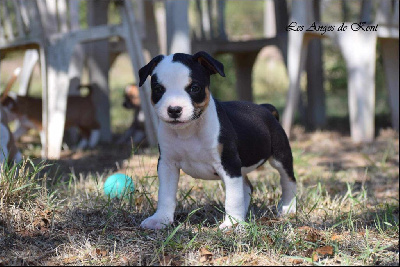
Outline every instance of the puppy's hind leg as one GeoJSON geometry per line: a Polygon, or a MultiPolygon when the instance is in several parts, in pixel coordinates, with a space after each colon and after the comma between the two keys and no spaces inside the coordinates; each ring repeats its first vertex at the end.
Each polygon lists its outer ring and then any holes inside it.
{"type": "MultiPolygon", "coordinates": [[[[282,190],[282,194],[281,199],[278,205],[278,211],[279,215],[282,215],[296,212],[296,195],[297,187],[296,182],[293,171],[292,160],[281,161],[273,157],[269,158],[269,163],[279,172],[280,176],[280,182],[282,190]]],[[[290,156],[291,159],[291,153],[290,156]]]]}
{"type": "Polygon", "coordinates": [[[253,191],[253,187],[250,182],[247,176],[248,175],[243,175],[243,187],[245,202],[245,207],[246,209],[245,213],[246,215],[249,208],[251,199],[251,196],[253,191]]]}

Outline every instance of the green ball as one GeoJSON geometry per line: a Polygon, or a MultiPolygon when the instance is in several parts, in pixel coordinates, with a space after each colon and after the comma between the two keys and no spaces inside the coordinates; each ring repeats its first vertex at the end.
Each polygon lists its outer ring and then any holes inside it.
{"type": "Polygon", "coordinates": [[[118,173],[112,175],[107,178],[104,184],[104,194],[109,197],[112,198],[116,197],[119,198],[127,197],[132,193],[134,192],[135,188],[132,178],[124,174],[118,173]]]}

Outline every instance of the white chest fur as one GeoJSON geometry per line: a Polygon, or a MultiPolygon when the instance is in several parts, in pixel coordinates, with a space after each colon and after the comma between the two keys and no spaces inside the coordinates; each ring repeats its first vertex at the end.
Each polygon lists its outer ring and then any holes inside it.
{"type": "Polygon", "coordinates": [[[195,178],[206,179],[220,179],[216,174],[215,167],[221,164],[220,156],[218,149],[219,123],[214,102],[211,98],[209,106],[201,118],[195,121],[190,125],[183,129],[173,129],[161,121],[159,128],[159,137],[161,153],[161,158],[166,161],[172,163],[177,167],[181,169],[186,173],[195,178]]]}

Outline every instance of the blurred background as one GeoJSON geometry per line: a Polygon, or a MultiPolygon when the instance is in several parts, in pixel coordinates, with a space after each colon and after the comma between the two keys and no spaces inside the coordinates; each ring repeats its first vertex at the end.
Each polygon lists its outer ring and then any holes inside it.
{"type": "MultiPolygon", "coordinates": [[[[345,22],[359,22],[366,18],[368,23],[376,25],[380,2],[388,2],[390,17],[395,10],[396,1],[387,0],[377,1],[359,0],[341,1],[324,0],[284,1],[262,0],[220,0],[169,0],[165,1],[147,0],[132,0],[130,6],[135,18],[135,26],[141,40],[144,62],[159,54],[178,52],[194,53],[203,49],[214,56],[225,65],[226,78],[214,75],[210,86],[214,97],[221,100],[251,100],[257,103],[270,103],[276,106],[282,116],[287,103],[290,84],[287,65],[287,49],[291,32],[286,32],[286,26],[298,16],[303,16],[303,21],[309,23],[314,22],[329,25],[345,22]],[[299,5],[311,9],[304,13],[299,12],[299,5]]],[[[300,95],[296,100],[293,124],[308,130],[334,130],[346,135],[350,134],[349,104],[348,97],[348,80],[345,60],[339,47],[332,38],[314,38],[318,44],[309,49],[307,58],[300,76],[300,95]],[[319,121],[312,118],[316,112],[321,115],[319,121]],[[313,83],[309,79],[316,79],[313,83]]],[[[124,89],[127,85],[136,83],[135,72],[139,71],[132,67],[131,59],[124,46],[117,38],[109,38],[110,45],[97,54],[102,57],[109,57],[109,72],[104,72],[109,82],[109,89],[100,89],[106,91],[109,97],[111,136],[101,139],[107,142],[114,140],[130,126],[133,115],[131,110],[125,109],[122,105],[124,89]]],[[[375,61],[375,103],[375,136],[380,129],[392,126],[389,96],[383,63],[381,43],[377,41],[375,61]]],[[[101,1],[109,3],[96,7],[89,1],[76,1],[78,5],[79,14],[78,23],[80,29],[90,29],[96,23],[96,16],[105,16],[100,23],[117,24],[123,20],[118,7],[121,1],[101,1]]],[[[13,51],[1,54],[1,87],[2,89],[16,67],[22,66],[25,49],[14,49],[13,51]]],[[[42,97],[42,86],[39,63],[34,66],[28,95],[42,97]]],[[[91,81],[86,58],[79,80],[82,85],[91,81]]],[[[7,4],[12,8],[11,1],[4,1],[2,6],[3,12],[7,4]]],[[[397,14],[397,49],[398,47],[398,12],[397,14]]],[[[18,92],[18,81],[12,90],[18,92]]],[[[299,46],[299,55],[303,47],[299,46]]],[[[88,43],[86,50],[91,49],[88,43]]],[[[66,1],[67,5],[73,1],[66,1]]]]}

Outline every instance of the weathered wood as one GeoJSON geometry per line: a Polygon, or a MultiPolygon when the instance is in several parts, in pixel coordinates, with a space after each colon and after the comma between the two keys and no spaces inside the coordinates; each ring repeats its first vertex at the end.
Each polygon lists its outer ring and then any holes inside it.
{"type": "Polygon", "coordinates": [[[10,14],[9,11],[6,1],[1,1],[3,17],[4,19],[3,23],[4,23],[5,34],[7,35],[7,39],[10,40],[16,39],[15,38],[13,31],[11,20],[9,14],[10,14]]]}
{"type": "Polygon", "coordinates": [[[186,1],[166,0],[167,36],[167,53],[170,54],[179,52],[180,53],[184,53],[191,54],[190,38],[189,34],[188,11],[188,2],[186,1]]]}
{"type": "Polygon", "coordinates": [[[399,131],[399,40],[393,39],[388,39],[380,39],[381,48],[383,59],[384,71],[385,69],[386,84],[389,94],[389,101],[391,109],[392,127],[397,131],[399,131]]]}
{"type": "Polygon", "coordinates": [[[360,21],[370,23],[372,22],[372,1],[370,0],[362,0],[361,3],[360,21]]]}
{"type": "MultiPolygon", "coordinates": [[[[126,7],[121,14],[123,18],[127,23],[125,23],[125,32],[126,44],[128,52],[131,58],[131,62],[134,70],[135,81],[139,81],[138,71],[141,67],[145,65],[144,59],[142,51],[143,51],[137,30],[133,27],[128,27],[128,25],[134,25],[134,16],[132,12],[128,12],[132,9],[130,2],[125,2],[126,7]]],[[[150,95],[150,84],[148,80],[143,86],[139,88],[140,97],[142,101],[141,106],[145,116],[145,129],[148,142],[151,146],[155,146],[157,143],[157,137],[158,119],[154,111],[151,106],[150,95]]]]}
{"type": "MultiPolygon", "coordinates": [[[[107,40],[103,40],[90,43],[86,47],[88,56],[89,82],[96,84],[99,90],[94,90],[92,93],[92,98],[96,105],[96,117],[100,124],[100,140],[104,142],[110,142],[111,140],[110,114],[109,87],[109,79],[108,75],[109,71],[109,45],[107,40]]],[[[107,8],[109,4],[109,1],[95,1],[91,0],[87,2],[88,6],[88,24],[91,27],[97,25],[107,24],[108,19],[107,12],[107,8]]]]}
{"type": "Polygon", "coordinates": [[[225,14],[224,9],[225,11],[226,1],[224,0],[218,0],[217,3],[217,15],[218,34],[217,38],[222,39],[227,39],[227,37],[225,29],[225,14]]]}
{"type": "Polygon", "coordinates": [[[79,29],[80,29],[79,18],[79,5],[81,1],[82,0],[70,0],[69,3],[70,22],[69,26],[71,31],[75,31],[79,29]]]}
{"type": "Polygon", "coordinates": [[[57,13],[59,22],[59,30],[61,33],[65,33],[66,32],[69,30],[67,19],[67,5],[66,0],[56,0],[56,1],[52,0],[55,2],[57,1],[57,13]]]}
{"type": "Polygon", "coordinates": [[[201,11],[200,15],[202,23],[201,22],[202,29],[202,33],[204,34],[203,38],[208,40],[211,39],[211,20],[209,6],[209,1],[207,0],[201,0],[201,11]]]}
{"type": "Polygon", "coordinates": [[[35,49],[30,49],[25,52],[21,73],[19,77],[19,89],[18,94],[21,95],[27,95],[31,80],[34,66],[38,62],[39,58],[39,54],[37,50],[35,49]]]}
{"type": "Polygon", "coordinates": [[[56,33],[58,30],[57,14],[56,1],[52,0],[44,0],[40,1],[36,1],[39,9],[41,22],[44,30],[46,34],[50,36],[52,34],[56,33]]]}
{"type": "Polygon", "coordinates": [[[236,82],[236,90],[239,100],[253,101],[252,88],[252,74],[253,66],[257,56],[258,50],[254,52],[240,53],[234,53],[233,56],[235,66],[236,82]]]}
{"type": "Polygon", "coordinates": [[[68,69],[68,63],[71,56],[73,47],[76,43],[71,40],[64,40],[66,41],[53,44],[47,51],[47,64],[48,62],[47,73],[48,84],[47,91],[43,94],[45,101],[43,101],[43,109],[47,114],[47,128],[46,126],[47,146],[46,157],[50,159],[55,159],[59,158],[64,131],[67,97],[69,84],[68,69]]]}
{"type": "Polygon", "coordinates": [[[20,9],[18,1],[12,1],[13,6],[14,10],[13,10],[15,14],[16,24],[17,22],[18,35],[19,37],[23,37],[25,34],[21,13],[21,9],[20,9]]]}
{"type": "MultiPolygon", "coordinates": [[[[288,136],[290,136],[290,131],[293,121],[295,112],[297,108],[300,95],[300,79],[302,71],[304,67],[306,56],[307,46],[309,39],[305,36],[304,31],[290,31],[288,35],[288,65],[289,87],[287,95],[287,102],[282,117],[282,125],[288,136]]],[[[306,25],[314,18],[308,12],[312,7],[312,2],[308,0],[306,1],[296,1],[292,3],[292,12],[290,21],[294,21],[301,25],[306,25]]]]}
{"type": "Polygon", "coordinates": [[[0,21],[0,46],[3,45],[1,44],[6,42],[5,38],[5,34],[3,29],[4,29],[3,25],[1,24],[3,24],[1,20],[0,21]]]}
{"type": "MultiPolygon", "coordinates": [[[[350,120],[350,125],[352,140],[356,142],[368,142],[372,141],[374,137],[375,99],[375,71],[376,41],[377,39],[376,32],[348,31],[342,32],[333,32],[334,40],[339,46],[346,62],[348,78],[348,88],[350,120]]],[[[346,25],[350,28],[350,23],[346,25]]]]}
{"type": "MultiPolygon", "coordinates": [[[[156,8],[155,13],[156,19],[159,44],[160,50],[160,54],[167,54],[167,41],[166,16],[166,12],[165,8],[159,7],[160,8],[156,8]]],[[[165,6],[165,2],[163,2],[164,4],[165,6]]]]}
{"type": "Polygon", "coordinates": [[[276,37],[277,32],[276,27],[275,7],[274,1],[272,0],[266,0],[264,3],[264,36],[267,38],[271,38],[276,37]]]}
{"type": "Polygon", "coordinates": [[[27,9],[25,1],[21,0],[18,0],[18,3],[22,20],[23,25],[25,26],[25,29],[28,33],[30,29],[30,20],[29,18],[27,9]]]}
{"type": "Polygon", "coordinates": [[[222,39],[208,40],[192,40],[192,47],[193,51],[199,51],[203,50],[207,51],[212,54],[235,53],[249,52],[249,53],[260,50],[264,47],[268,45],[277,45],[278,43],[276,38],[262,38],[262,39],[243,41],[231,41],[222,39]]]}
{"type": "Polygon", "coordinates": [[[307,74],[307,112],[306,121],[307,127],[311,130],[324,128],[326,122],[325,95],[323,83],[324,85],[324,78],[322,66],[322,45],[320,39],[315,39],[310,41],[308,47],[306,68],[307,74]]]}
{"type": "MultiPolygon", "coordinates": [[[[68,73],[69,79],[69,90],[68,88],[69,95],[80,95],[79,85],[81,84],[81,76],[83,71],[83,67],[86,56],[85,55],[85,51],[84,44],[78,43],[74,49],[71,60],[70,60],[68,73]]],[[[71,31],[77,31],[80,29],[79,18],[79,5],[82,0],[69,0],[69,12],[70,18],[69,23],[69,27],[71,31]]]]}
{"type": "MultiPolygon", "coordinates": [[[[316,129],[320,129],[325,126],[326,122],[325,97],[324,84],[324,74],[322,66],[322,46],[321,39],[316,39],[310,40],[308,47],[306,66],[307,76],[307,103],[306,122],[307,128],[312,130],[316,129]]],[[[316,22],[320,22],[320,0],[313,0],[313,8],[314,18],[316,22]]]]}
{"type": "MultiPolygon", "coordinates": [[[[129,0],[118,3],[118,7],[124,9],[125,17],[131,18],[123,20],[122,25],[108,25],[94,26],[84,30],[79,30],[77,10],[79,0],[69,0],[70,15],[76,18],[76,22],[57,16],[57,10],[67,14],[65,2],[56,4],[53,0],[21,1],[26,7],[26,14],[28,19],[26,25],[27,35],[22,38],[18,36],[14,40],[6,39],[0,41],[1,53],[11,51],[15,49],[38,47],[40,51],[39,56],[42,76],[43,122],[43,129],[41,136],[43,147],[41,156],[49,158],[58,158],[60,154],[64,125],[68,88],[70,76],[78,77],[79,62],[71,61],[72,54],[79,44],[96,40],[104,40],[108,45],[108,38],[112,36],[119,36],[125,39],[136,59],[135,65],[137,69],[144,64],[139,35],[135,30],[135,23],[133,13],[126,10],[126,5],[132,10],[129,0]],[[59,28],[58,19],[64,25],[59,28]],[[74,76],[68,71],[75,71],[74,76]],[[72,24],[65,26],[67,21],[72,24]],[[46,28],[41,27],[43,22],[46,28]]],[[[150,113],[148,120],[151,126],[150,133],[152,134],[149,138],[152,145],[156,145],[156,138],[155,131],[157,122],[152,119],[150,113]]],[[[91,13],[88,20],[96,24],[102,19],[91,13]]],[[[147,97],[148,101],[143,102],[149,113],[150,99],[147,97]]],[[[104,76],[98,75],[100,81],[106,84],[104,76]]],[[[104,59],[104,50],[97,58],[104,59]]],[[[146,89],[146,96],[149,96],[149,85],[146,89]]],[[[108,109],[102,103],[96,105],[108,109]]],[[[25,84],[29,83],[29,78],[26,78],[25,84]]],[[[4,15],[0,21],[4,22],[4,15]]],[[[96,69],[97,73],[103,70],[96,69]]],[[[100,2],[95,2],[97,7],[100,2]]],[[[78,56],[81,60],[84,56],[78,56]]]]}
{"type": "Polygon", "coordinates": [[[144,2],[145,20],[145,29],[146,35],[143,41],[142,40],[143,46],[143,48],[147,50],[148,55],[145,59],[146,62],[148,62],[154,57],[160,54],[158,35],[157,26],[155,16],[155,9],[154,2],[150,1],[146,1],[144,2]]]}

